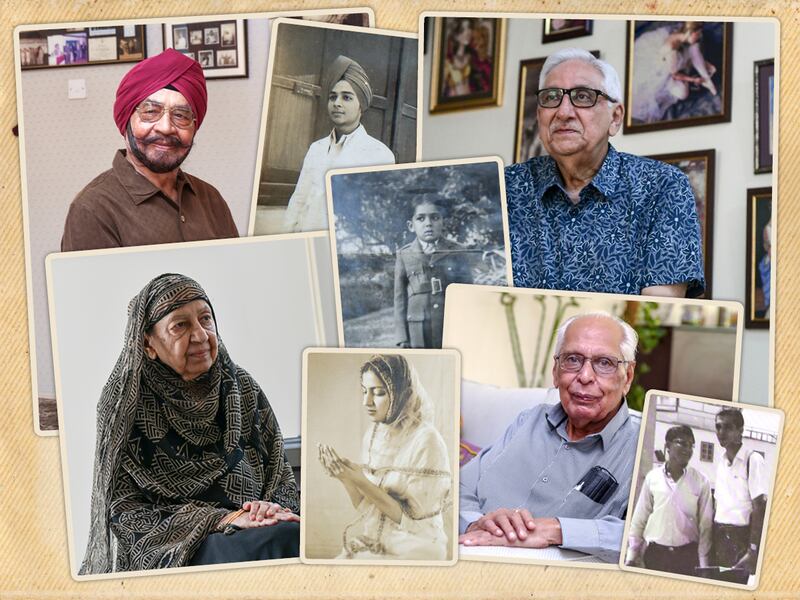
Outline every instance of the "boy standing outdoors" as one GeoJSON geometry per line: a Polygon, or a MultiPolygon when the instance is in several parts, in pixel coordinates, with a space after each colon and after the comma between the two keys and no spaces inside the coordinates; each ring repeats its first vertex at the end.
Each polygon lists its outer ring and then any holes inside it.
{"type": "Polygon", "coordinates": [[[398,250],[395,269],[394,304],[397,345],[404,348],[441,348],[445,291],[449,283],[473,283],[471,253],[459,244],[442,237],[445,211],[437,194],[424,194],[416,197],[412,203],[411,219],[407,223],[408,230],[417,236],[414,240],[398,250]]]}

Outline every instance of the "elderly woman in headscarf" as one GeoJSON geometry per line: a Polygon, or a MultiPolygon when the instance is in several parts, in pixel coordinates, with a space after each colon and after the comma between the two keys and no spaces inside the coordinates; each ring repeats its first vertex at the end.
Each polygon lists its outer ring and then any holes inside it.
{"type": "Polygon", "coordinates": [[[286,461],[282,436],[270,404],[257,383],[232,361],[218,335],[215,315],[208,296],[197,282],[183,275],[164,274],[150,281],[130,302],[123,349],[101,395],[97,411],[97,432],[89,541],[80,573],[89,574],[299,556],[298,492],[290,465],[286,461]]]}
{"type": "Polygon", "coordinates": [[[374,424],[364,433],[361,464],[340,456],[331,446],[320,444],[318,448],[319,459],[327,473],[341,482],[358,514],[357,518],[345,527],[343,534],[343,549],[338,558],[373,559],[445,560],[450,558],[442,514],[449,505],[452,481],[447,449],[441,436],[433,424],[432,408],[413,368],[402,355],[378,355],[371,357],[361,368],[361,387],[364,409],[374,424]]]}
{"type": "Polygon", "coordinates": [[[293,232],[323,230],[328,229],[325,180],[326,174],[330,169],[395,164],[395,157],[391,150],[379,140],[369,136],[361,122],[364,112],[369,108],[373,95],[367,73],[356,61],[344,56],[338,56],[328,68],[322,94],[327,94],[327,110],[334,128],[329,135],[312,143],[305,157],[295,190],[290,199],[284,218],[284,230],[293,232]]]}

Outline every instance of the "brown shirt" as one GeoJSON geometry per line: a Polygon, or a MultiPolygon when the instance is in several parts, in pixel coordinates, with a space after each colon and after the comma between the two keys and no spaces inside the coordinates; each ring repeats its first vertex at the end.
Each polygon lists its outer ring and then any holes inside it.
{"type": "Polygon", "coordinates": [[[78,193],[70,206],[61,243],[61,251],[69,251],[237,237],[238,233],[229,208],[217,189],[199,179],[180,170],[177,176],[177,203],[173,202],[148,180],[137,172],[126,158],[124,149],[115,154],[111,169],[99,175],[78,193]]]}

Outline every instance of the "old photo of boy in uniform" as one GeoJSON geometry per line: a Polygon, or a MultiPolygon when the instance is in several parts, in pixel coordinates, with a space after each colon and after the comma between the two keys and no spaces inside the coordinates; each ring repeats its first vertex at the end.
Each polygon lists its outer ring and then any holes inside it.
{"type": "Polygon", "coordinates": [[[510,281],[507,232],[499,160],[492,158],[467,160],[331,171],[328,182],[328,203],[332,250],[335,257],[339,342],[349,347],[441,348],[446,288],[452,283],[505,285],[510,281]]]}

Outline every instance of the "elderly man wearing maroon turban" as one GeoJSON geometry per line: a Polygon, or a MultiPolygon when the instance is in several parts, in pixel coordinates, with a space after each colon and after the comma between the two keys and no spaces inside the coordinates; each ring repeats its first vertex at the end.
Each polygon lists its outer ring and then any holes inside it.
{"type": "Polygon", "coordinates": [[[116,153],[111,168],[94,179],[76,196],[69,208],[60,249],[66,251],[236,237],[238,233],[226,202],[213,186],[178,169],[191,150],[194,138],[206,114],[207,94],[204,75],[200,64],[179,52],[169,49],[139,63],[123,77],[117,90],[114,106],[114,120],[126,146],[116,153]]]}
{"type": "Polygon", "coordinates": [[[328,228],[326,199],[325,176],[329,169],[394,164],[395,156],[387,146],[367,133],[361,122],[362,115],[370,105],[373,94],[367,74],[357,62],[345,56],[338,56],[328,68],[321,93],[327,94],[327,110],[334,128],[329,135],[312,143],[305,157],[295,190],[289,202],[284,219],[284,231],[305,231],[324,230],[328,228]]]}

